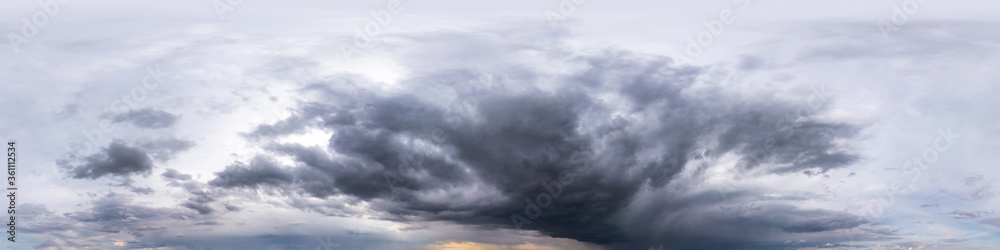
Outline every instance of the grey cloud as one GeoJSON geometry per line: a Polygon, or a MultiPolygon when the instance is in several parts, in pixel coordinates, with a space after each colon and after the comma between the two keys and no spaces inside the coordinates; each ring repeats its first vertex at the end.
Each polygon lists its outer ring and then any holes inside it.
{"type": "Polygon", "coordinates": [[[224,208],[228,211],[233,212],[239,211],[242,209],[239,207],[234,205],[228,204],[223,204],[224,208]]]}
{"type": "Polygon", "coordinates": [[[192,202],[188,202],[182,203],[181,206],[195,210],[200,214],[204,215],[207,214],[214,212],[214,209],[202,203],[192,202]]]}
{"type": "Polygon", "coordinates": [[[139,187],[131,187],[130,190],[131,191],[135,193],[140,194],[147,195],[155,193],[153,189],[149,187],[143,187],[145,188],[139,187]]]}
{"type": "Polygon", "coordinates": [[[137,127],[143,128],[158,129],[170,127],[174,125],[179,117],[175,115],[162,110],[143,108],[145,109],[134,110],[124,113],[116,115],[111,119],[117,123],[127,122],[137,127]]]}
{"type": "Polygon", "coordinates": [[[153,167],[153,162],[145,151],[136,147],[131,147],[120,141],[114,141],[106,147],[100,152],[82,159],[82,164],[74,166],[70,165],[66,162],[61,163],[69,170],[71,177],[78,179],[95,179],[106,176],[118,176],[127,177],[136,174],[149,174],[153,167]]]}
{"type": "Polygon", "coordinates": [[[168,169],[160,176],[164,179],[170,181],[184,181],[191,180],[192,176],[190,174],[186,174],[180,173],[178,170],[170,168],[172,169],[168,169]]]}
{"type": "Polygon", "coordinates": [[[217,177],[208,183],[212,185],[222,187],[248,187],[253,188],[262,185],[280,185],[292,182],[292,176],[278,166],[273,160],[263,157],[256,157],[248,164],[238,162],[226,167],[223,171],[216,173],[217,177]]]}

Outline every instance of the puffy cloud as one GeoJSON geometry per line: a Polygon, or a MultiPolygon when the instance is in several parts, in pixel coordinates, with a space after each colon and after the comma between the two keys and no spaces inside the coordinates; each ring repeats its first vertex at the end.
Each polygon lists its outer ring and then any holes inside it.
{"type": "Polygon", "coordinates": [[[106,176],[115,176],[126,177],[138,174],[150,174],[153,167],[153,161],[143,149],[126,145],[123,141],[114,141],[100,152],[94,154],[81,159],[83,164],[72,166],[66,161],[62,162],[69,172],[72,178],[81,179],[95,179],[106,176]]]}
{"type": "Polygon", "coordinates": [[[248,164],[238,162],[226,167],[223,171],[216,173],[217,177],[208,184],[221,187],[248,187],[253,188],[262,185],[282,185],[292,182],[292,176],[278,166],[274,161],[264,157],[256,157],[248,164]]]}

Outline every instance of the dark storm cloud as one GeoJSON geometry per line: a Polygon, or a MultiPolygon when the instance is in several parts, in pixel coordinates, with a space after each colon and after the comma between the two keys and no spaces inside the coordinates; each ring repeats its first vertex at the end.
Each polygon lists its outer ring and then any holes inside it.
{"type": "MultiPolygon", "coordinates": [[[[404,221],[440,220],[488,228],[511,228],[519,226],[551,236],[603,244],[649,242],[658,239],[676,239],[676,246],[710,247],[731,246],[759,240],[749,236],[772,237],[764,231],[791,234],[826,232],[856,227],[868,221],[843,212],[799,208],[786,203],[808,197],[767,198],[761,192],[750,190],[731,194],[729,199],[720,199],[718,192],[655,196],[641,194],[650,190],[669,193],[668,184],[687,189],[724,154],[738,157],[742,175],[817,175],[858,161],[853,149],[836,142],[852,140],[860,129],[855,125],[815,119],[823,111],[822,100],[802,97],[803,101],[773,100],[727,92],[720,86],[697,82],[704,69],[677,66],[668,58],[612,50],[580,55],[544,54],[554,61],[571,66],[574,70],[554,74],[499,62],[478,62],[508,73],[493,82],[485,81],[491,73],[461,68],[447,69],[440,65],[462,65],[443,57],[435,66],[409,65],[413,74],[398,84],[413,88],[391,93],[367,92],[363,99],[339,85],[363,86],[371,84],[345,74],[303,89],[303,94],[319,96],[319,101],[303,102],[293,115],[274,124],[263,124],[245,135],[254,139],[266,139],[317,128],[333,132],[325,148],[273,143],[265,148],[280,156],[292,158],[297,164],[282,167],[263,155],[246,164],[237,162],[218,174],[209,184],[225,188],[289,187],[303,195],[321,198],[339,195],[367,201],[386,219],[404,221]],[[541,208],[539,216],[528,216],[529,207],[537,204],[542,193],[550,194],[551,203],[541,208]],[[450,199],[435,199],[431,194],[457,194],[450,199]],[[695,177],[679,177],[681,173],[692,167],[695,177]],[[530,217],[530,223],[519,224],[514,216],[530,217]],[[718,207],[745,207],[737,212],[718,207]]],[[[346,214],[299,201],[299,197],[290,197],[292,206],[333,215],[346,214]]]]}
{"type": "Polygon", "coordinates": [[[67,166],[72,178],[80,179],[96,179],[105,176],[118,176],[127,177],[136,174],[149,174],[154,166],[152,160],[143,149],[136,147],[131,147],[120,141],[114,141],[100,152],[82,159],[82,164],[74,166],[67,166]]]}
{"type": "Polygon", "coordinates": [[[112,119],[115,123],[127,122],[137,127],[144,128],[157,129],[166,128],[172,126],[176,123],[178,116],[162,110],[143,108],[145,109],[135,110],[116,115],[112,119]]]}

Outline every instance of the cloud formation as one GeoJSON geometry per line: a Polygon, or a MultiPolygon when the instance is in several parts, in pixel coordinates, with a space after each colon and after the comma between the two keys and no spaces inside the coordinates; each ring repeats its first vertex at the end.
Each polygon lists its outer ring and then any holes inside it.
{"type": "MultiPolygon", "coordinates": [[[[345,89],[343,83],[368,85],[363,78],[344,75],[302,89],[302,96],[317,96],[319,100],[302,102],[292,116],[272,124],[262,124],[245,136],[252,140],[269,140],[314,129],[332,133],[326,146],[307,146],[294,143],[269,143],[268,150],[295,163],[286,166],[264,156],[230,165],[208,183],[221,188],[285,188],[293,201],[296,194],[319,198],[345,196],[371,205],[382,219],[401,221],[444,221],[489,228],[514,228],[534,230],[550,236],[603,244],[637,244],[665,238],[679,240],[677,246],[709,247],[754,240],[751,236],[770,231],[769,237],[784,234],[819,233],[856,227],[868,221],[844,212],[796,207],[792,198],[753,203],[764,198],[759,190],[745,190],[722,200],[716,192],[690,192],[704,179],[708,168],[721,168],[728,163],[735,176],[782,175],[814,176],[855,163],[861,158],[845,141],[853,141],[861,126],[818,118],[825,97],[806,92],[811,97],[762,99],[731,91],[718,84],[698,81],[706,69],[677,65],[669,58],[618,50],[561,54],[541,47],[500,43],[490,45],[516,55],[525,50],[541,50],[550,62],[566,65],[557,70],[533,69],[508,61],[490,61],[493,71],[408,65],[412,74],[398,83],[404,89],[390,92],[367,89],[345,89]],[[742,211],[718,209],[743,206],[742,211]],[[712,238],[711,244],[695,239],[712,238]]],[[[475,47],[476,35],[450,35],[458,38],[455,47],[475,47]]],[[[438,55],[422,54],[422,61],[440,57],[441,65],[449,65],[451,59],[438,55]]],[[[492,60],[486,56],[472,55],[462,60],[492,60]]]]}

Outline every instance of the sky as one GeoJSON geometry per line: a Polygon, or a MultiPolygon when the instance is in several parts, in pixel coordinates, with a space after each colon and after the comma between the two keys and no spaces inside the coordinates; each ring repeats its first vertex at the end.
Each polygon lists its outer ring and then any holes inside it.
{"type": "Polygon", "coordinates": [[[1000,64],[999,4],[993,1],[866,0],[825,1],[757,0],[685,1],[516,0],[512,1],[396,0],[360,1],[276,1],[244,0],[110,1],[41,0],[8,2],[0,10],[0,92],[0,134],[8,145],[8,171],[15,160],[15,190],[8,213],[7,249],[862,249],[996,249],[1000,242],[998,147],[1000,75],[992,66],[1000,64]]]}

